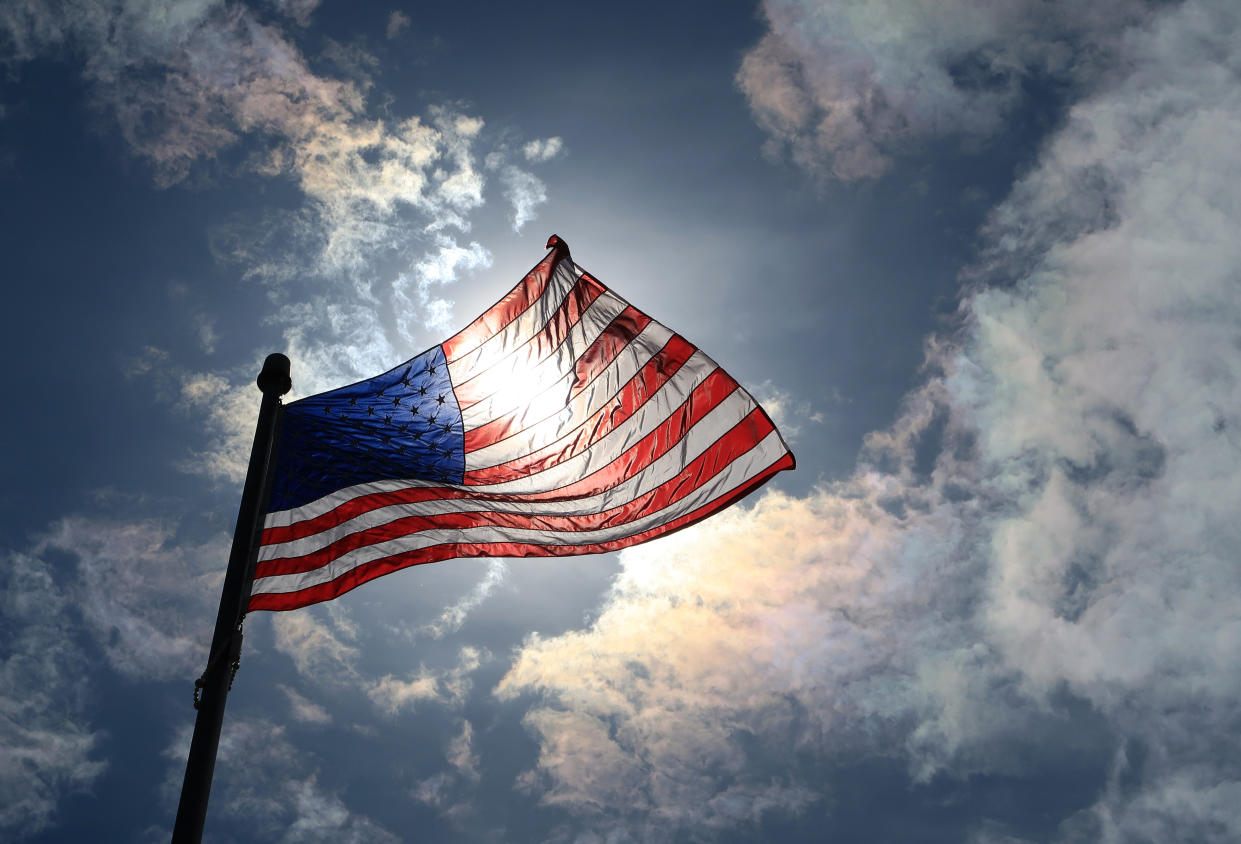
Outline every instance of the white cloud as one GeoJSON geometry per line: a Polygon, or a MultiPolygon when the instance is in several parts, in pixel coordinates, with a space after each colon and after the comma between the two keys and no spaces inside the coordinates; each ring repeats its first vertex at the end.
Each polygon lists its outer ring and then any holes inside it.
{"type": "Polygon", "coordinates": [[[308,26],[314,10],[319,6],[320,0],[269,0],[276,9],[293,20],[300,26],[308,26]]]}
{"type": "MultiPolygon", "coordinates": [[[[348,808],[340,796],[319,786],[315,759],[292,745],[283,727],[263,720],[231,719],[222,734],[213,784],[212,815],[232,824],[243,824],[248,837],[292,844],[315,842],[349,842],[353,844],[397,844],[401,839],[375,821],[348,808]]],[[[165,803],[175,805],[191,734],[187,726],[164,752],[170,764],[164,787],[165,803]]]]}
{"type": "Polygon", "coordinates": [[[179,407],[184,412],[198,416],[209,437],[206,448],[194,451],[179,464],[183,471],[238,483],[245,479],[261,399],[261,395],[252,382],[235,385],[221,375],[210,373],[192,373],[182,377],[179,407]]]}
{"type": "Polygon", "coordinates": [[[357,664],[359,649],[349,642],[353,639],[351,626],[337,623],[332,619],[323,620],[317,606],[293,612],[270,613],[276,649],[292,659],[299,673],[308,680],[338,684],[355,682],[358,678],[357,664]]]}
{"type": "Polygon", "coordinates": [[[456,632],[461,628],[469,614],[491,596],[504,581],[508,571],[506,563],[501,559],[488,560],[487,570],[482,579],[465,595],[455,603],[449,606],[433,621],[423,626],[419,631],[436,639],[440,639],[447,634],[456,632]]]}
{"type": "Polygon", "coordinates": [[[107,764],[96,756],[97,735],[90,726],[91,697],[101,664],[129,682],[180,678],[186,682],[205,666],[211,614],[217,598],[229,550],[226,537],[218,536],[201,543],[176,542],[176,524],[157,520],[132,521],[71,515],[55,522],[23,552],[7,554],[0,565],[6,583],[0,595],[0,626],[11,631],[0,652],[0,832],[21,838],[51,824],[58,802],[68,793],[88,789],[107,764]]]}
{"type": "MultiPolygon", "coordinates": [[[[545,184],[532,173],[510,163],[510,151],[503,145],[487,156],[485,163],[486,169],[496,172],[504,188],[504,195],[513,211],[512,226],[514,232],[520,232],[526,223],[537,218],[536,209],[548,200],[545,184]]],[[[556,138],[545,142],[533,141],[523,146],[523,154],[533,162],[538,155],[554,148],[548,158],[552,157],[559,148],[559,144],[551,144],[556,138]]]]}
{"type": "MultiPolygon", "coordinates": [[[[451,739],[446,752],[446,759],[452,770],[445,770],[419,781],[411,792],[414,799],[438,810],[440,816],[452,822],[458,822],[464,818],[477,814],[478,805],[471,790],[479,782],[481,775],[479,769],[480,759],[473,749],[473,727],[470,721],[463,719],[461,732],[451,739]]],[[[458,826],[458,837],[466,837],[466,832],[458,826]]]]}
{"type": "Polygon", "coordinates": [[[442,772],[420,781],[416,785],[413,790],[413,797],[420,802],[439,808],[444,807],[450,799],[449,790],[453,782],[453,777],[446,772],[442,772]]]}
{"type": "Polygon", "coordinates": [[[479,780],[479,757],[473,752],[473,728],[471,723],[467,720],[463,722],[462,732],[453,739],[448,748],[447,760],[458,773],[467,779],[474,781],[479,780]]]}
{"type": "Polygon", "coordinates": [[[405,708],[413,708],[420,702],[434,702],[444,706],[456,707],[462,704],[472,685],[469,675],[492,657],[487,651],[470,646],[460,648],[457,664],[446,669],[436,670],[422,666],[405,681],[389,674],[366,684],[366,694],[381,711],[393,716],[405,708]]]}
{"type": "Polygon", "coordinates": [[[114,670],[132,679],[162,679],[192,676],[205,665],[210,634],[211,615],[218,598],[229,553],[230,539],[222,534],[202,543],[178,542],[175,524],[163,520],[130,521],[70,516],[55,522],[33,547],[34,554],[43,555],[53,552],[71,555],[77,560],[69,593],[114,670]]]}
{"type": "Polygon", "coordinates": [[[527,142],[522,148],[522,152],[527,161],[534,163],[543,163],[556,157],[562,152],[564,147],[563,141],[558,135],[542,139],[537,139],[527,142]]]}
{"type": "MultiPolygon", "coordinates": [[[[376,373],[415,353],[439,339],[422,337],[417,327],[441,333],[452,326],[451,301],[440,289],[462,272],[490,265],[490,254],[475,240],[459,247],[457,234],[470,230],[472,215],[484,205],[487,181],[478,162],[487,156],[484,120],[452,103],[430,106],[424,116],[373,116],[367,109],[365,72],[355,81],[316,73],[290,37],[243,5],[217,0],[183,0],[152,15],[145,0],[118,3],[87,0],[68,10],[36,3],[7,4],[0,12],[0,43],[6,43],[11,67],[37,55],[71,50],[84,58],[84,73],[97,104],[112,117],[129,147],[152,166],[159,184],[170,185],[213,172],[262,176],[293,182],[305,198],[301,208],[255,215],[218,228],[212,244],[217,259],[240,265],[246,276],[266,283],[273,304],[268,322],[279,328],[296,366],[295,397],[376,373]],[[410,272],[415,291],[399,276],[389,285],[377,284],[381,264],[414,256],[422,245],[430,247],[410,272]]],[[[232,482],[240,481],[257,399],[250,371],[186,375],[187,381],[226,378],[209,397],[186,388],[185,400],[203,397],[209,441],[181,464],[183,469],[232,482]]],[[[508,165],[498,180],[520,227],[547,196],[543,185],[531,174],[508,165]]],[[[280,11],[305,25],[315,0],[273,0],[280,11]]],[[[202,347],[210,353],[217,343],[212,315],[202,314],[196,325],[202,347]]],[[[395,11],[388,21],[394,33],[409,23],[407,16],[395,11]]],[[[557,139],[537,142],[539,154],[554,155],[557,139]]],[[[363,55],[344,64],[366,64],[374,60],[363,55]]],[[[341,59],[342,49],[332,44],[329,58],[341,59]]]]}
{"type": "Polygon", "coordinates": [[[410,25],[411,19],[405,14],[399,10],[394,10],[390,14],[386,27],[385,34],[388,39],[395,39],[405,29],[410,25]]]}
{"type": "MultiPolygon", "coordinates": [[[[855,750],[903,757],[914,780],[984,774],[1021,775],[1060,745],[1067,697],[1085,702],[1117,743],[1108,781],[1092,806],[1062,821],[1063,840],[1230,840],[1241,836],[1235,800],[1241,792],[1241,677],[1234,668],[1241,645],[1241,533],[1234,511],[1241,489],[1241,359],[1238,349],[1241,198],[1241,151],[1229,140],[1241,133],[1241,24],[1232,3],[1193,2],[1163,9],[1157,20],[1116,33],[1117,69],[1077,105],[986,228],[988,244],[963,303],[963,330],[929,344],[930,378],[908,397],[895,425],[870,437],[853,477],[800,499],[773,492],[689,530],[621,554],[623,568],[598,618],[588,629],[526,643],[497,693],[542,695],[525,720],[540,744],[538,766],[523,782],[602,829],[622,818],[651,837],[737,824],[767,811],[797,812],[824,795],[809,793],[791,764],[776,777],[753,759],[755,745],[789,759],[808,753],[828,761],[855,750]]],[[[1004,840],[1021,832],[991,822],[975,831],[977,840],[1004,840]]],[[[839,153],[826,147],[813,153],[828,163],[839,153]]]]}
{"type": "MultiPolygon", "coordinates": [[[[789,393],[768,380],[750,390],[779,429],[782,437],[790,444],[796,443],[801,437],[807,425],[822,425],[825,420],[823,413],[810,402],[789,393]]],[[[827,399],[835,404],[844,403],[836,390],[827,399]]]]}
{"type": "Polygon", "coordinates": [[[89,668],[85,654],[75,645],[68,598],[56,584],[51,568],[35,555],[16,553],[6,555],[0,565],[4,582],[0,597],[0,624],[7,633],[0,643],[0,833],[16,841],[37,833],[52,824],[59,800],[68,793],[88,789],[105,768],[95,748],[98,737],[88,721],[87,692],[83,679],[89,668]]]}
{"type": "Polygon", "coordinates": [[[332,719],[327,710],[322,706],[308,699],[286,684],[278,686],[285,694],[289,701],[292,714],[295,719],[304,723],[317,724],[321,725],[330,723],[332,719]]]}
{"type": "Polygon", "coordinates": [[[214,320],[210,315],[200,313],[193,316],[192,320],[202,351],[209,355],[214,354],[219,339],[214,320]]]}
{"type": "Polygon", "coordinates": [[[745,57],[736,79],[761,126],[772,135],[768,151],[777,155],[786,149],[796,163],[816,175],[851,180],[877,177],[890,166],[891,156],[922,141],[947,134],[977,139],[994,133],[1023,96],[1022,83],[1029,76],[1041,75],[1081,85],[1093,81],[1118,47],[1118,34],[1149,13],[1146,3],[1117,0],[1087,4],[1025,0],[1002,3],[978,3],[967,0],[847,0],[823,4],[813,0],[764,0],[762,7],[770,31],[745,57]]]}
{"type": "Polygon", "coordinates": [[[531,173],[512,166],[506,166],[502,173],[502,179],[505,185],[505,195],[513,209],[513,232],[520,232],[526,223],[537,218],[536,209],[547,201],[547,193],[545,184],[531,173]]]}
{"type": "Polygon", "coordinates": [[[443,336],[452,332],[452,301],[442,295],[442,288],[455,282],[461,274],[492,266],[492,255],[476,240],[463,247],[453,237],[440,233],[435,236],[435,247],[423,255],[415,264],[410,274],[401,274],[393,284],[397,328],[402,337],[410,344],[415,344],[424,331],[443,336]]]}

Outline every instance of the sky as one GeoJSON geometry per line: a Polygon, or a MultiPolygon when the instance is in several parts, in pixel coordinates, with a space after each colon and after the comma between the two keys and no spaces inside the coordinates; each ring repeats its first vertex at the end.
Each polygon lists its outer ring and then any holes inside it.
{"type": "Polygon", "coordinates": [[[228,703],[205,839],[214,842],[1221,842],[1241,839],[1241,208],[1241,9],[1233,0],[1003,0],[781,0],[621,4],[171,0],[0,0],[0,232],[6,313],[0,552],[0,840],[27,842],[168,840],[193,722],[192,681],[204,667],[259,399],[253,380],[269,351],[289,354],[296,398],[382,372],[449,337],[519,281],[557,232],[580,264],[626,299],[700,346],[761,400],[799,460],[744,502],[688,530],[615,554],[553,559],[448,561],[395,573],[312,609],[248,616],[242,661],[228,703]]]}

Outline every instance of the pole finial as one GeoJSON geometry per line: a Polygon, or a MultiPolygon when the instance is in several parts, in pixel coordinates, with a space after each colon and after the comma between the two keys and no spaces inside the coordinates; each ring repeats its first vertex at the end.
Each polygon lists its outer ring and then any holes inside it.
{"type": "Polygon", "coordinates": [[[258,387],[264,394],[273,393],[278,396],[282,396],[290,391],[292,387],[291,374],[290,376],[291,364],[289,358],[280,352],[267,355],[262,370],[256,379],[258,387]]]}

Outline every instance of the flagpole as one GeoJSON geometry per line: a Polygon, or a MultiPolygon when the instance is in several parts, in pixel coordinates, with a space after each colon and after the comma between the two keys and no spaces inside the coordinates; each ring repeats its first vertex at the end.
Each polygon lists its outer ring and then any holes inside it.
{"type": "Polygon", "coordinates": [[[172,839],[173,844],[198,844],[202,836],[227,694],[240,657],[242,620],[249,597],[265,503],[269,493],[269,476],[282,410],[280,397],[291,389],[290,360],[282,354],[271,354],[266,359],[256,382],[263,396],[212,641],[207,667],[195,684],[195,706],[197,713],[172,839]]]}

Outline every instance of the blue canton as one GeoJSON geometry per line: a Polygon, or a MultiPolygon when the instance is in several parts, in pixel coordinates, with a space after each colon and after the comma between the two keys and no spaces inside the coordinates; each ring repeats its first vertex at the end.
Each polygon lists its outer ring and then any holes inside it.
{"type": "Polygon", "coordinates": [[[285,407],[270,502],[269,513],[297,507],[354,484],[389,479],[419,479],[460,484],[464,470],[464,440],[461,414],[452,387],[442,348],[438,346],[379,376],[291,403],[285,407]]]}

